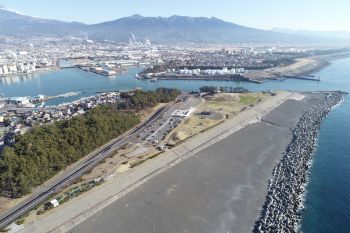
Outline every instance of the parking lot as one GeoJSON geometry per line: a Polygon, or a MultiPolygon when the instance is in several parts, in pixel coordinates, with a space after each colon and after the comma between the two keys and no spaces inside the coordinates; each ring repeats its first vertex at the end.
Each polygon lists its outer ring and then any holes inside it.
{"type": "Polygon", "coordinates": [[[202,100],[198,98],[191,95],[184,95],[177,99],[179,100],[175,104],[166,109],[166,111],[156,120],[141,132],[137,137],[137,143],[144,143],[148,144],[159,145],[164,138],[175,128],[181,123],[184,118],[190,115],[191,111],[193,111],[195,106],[199,104],[202,100]]]}

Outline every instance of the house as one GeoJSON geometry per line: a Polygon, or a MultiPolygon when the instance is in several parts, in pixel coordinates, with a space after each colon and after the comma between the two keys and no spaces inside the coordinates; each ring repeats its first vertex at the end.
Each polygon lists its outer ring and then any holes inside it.
{"type": "Polygon", "coordinates": [[[57,199],[54,199],[50,201],[45,204],[45,209],[51,209],[56,207],[59,206],[59,203],[57,199]]]}

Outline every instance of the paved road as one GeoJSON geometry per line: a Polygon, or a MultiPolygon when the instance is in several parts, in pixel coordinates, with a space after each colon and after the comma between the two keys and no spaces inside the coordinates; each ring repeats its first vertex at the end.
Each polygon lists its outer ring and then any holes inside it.
{"type": "Polygon", "coordinates": [[[40,187],[32,196],[26,199],[13,208],[5,212],[0,215],[0,229],[4,227],[22,215],[29,211],[65,186],[69,184],[82,175],[94,167],[99,164],[99,162],[107,157],[111,156],[115,151],[124,145],[131,140],[133,140],[136,135],[149,125],[160,117],[167,108],[171,107],[175,103],[171,103],[166,106],[161,108],[148,119],[140,125],[130,132],[118,138],[107,144],[99,150],[94,152],[86,159],[82,160],[82,161],[58,176],[58,177],[51,182],[49,182],[49,185],[40,187]]]}

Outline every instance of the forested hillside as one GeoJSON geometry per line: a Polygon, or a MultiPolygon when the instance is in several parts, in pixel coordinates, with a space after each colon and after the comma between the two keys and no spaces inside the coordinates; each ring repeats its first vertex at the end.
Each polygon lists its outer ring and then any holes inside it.
{"type": "Polygon", "coordinates": [[[14,197],[20,196],[30,192],[31,187],[39,185],[69,165],[75,162],[96,148],[119,136],[139,123],[140,121],[137,115],[132,113],[121,112],[110,106],[100,106],[90,111],[84,115],[73,118],[69,120],[57,122],[53,124],[37,127],[26,133],[17,137],[14,147],[6,147],[1,154],[0,167],[0,189],[1,193],[14,197]]]}
{"type": "Polygon", "coordinates": [[[5,196],[18,197],[30,192],[31,188],[41,184],[69,165],[80,159],[95,149],[124,133],[138,124],[140,121],[137,111],[150,107],[154,107],[157,103],[163,103],[173,101],[180,93],[177,89],[159,88],[155,91],[144,91],[140,90],[121,94],[122,100],[117,106],[103,105],[88,111],[83,115],[75,117],[69,120],[59,121],[52,124],[35,127],[23,135],[18,135],[15,140],[15,144],[11,147],[5,147],[0,155],[0,194],[5,196]]]}
{"type": "Polygon", "coordinates": [[[166,103],[175,100],[175,99],[180,93],[180,91],[176,89],[168,88],[157,88],[156,91],[146,91],[138,90],[132,93],[133,94],[125,93],[122,96],[122,97],[124,101],[118,106],[122,109],[132,109],[141,110],[146,108],[153,107],[157,104],[160,103],[166,103]]]}

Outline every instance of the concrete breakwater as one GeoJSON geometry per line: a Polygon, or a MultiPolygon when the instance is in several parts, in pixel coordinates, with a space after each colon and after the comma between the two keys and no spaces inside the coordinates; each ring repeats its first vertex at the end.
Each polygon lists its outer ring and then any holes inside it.
{"type": "Polygon", "coordinates": [[[308,171],[312,157],[321,123],[323,119],[327,116],[331,109],[343,99],[343,93],[337,92],[332,92],[325,96],[323,101],[304,112],[296,126],[291,131],[291,142],[287,147],[280,161],[273,170],[272,177],[269,183],[265,204],[263,205],[260,218],[256,222],[253,232],[296,232],[301,218],[302,201],[301,196],[304,192],[304,187],[308,178],[308,171]]]}
{"type": "Polygon", "coordinates": [[[196,80],[215,81],[252,81],[240,74],[224,75],[185,75],[177,74],[171,75],[173,74],[167,75],[163,74],[165,75],[159,75],[153,76],[159,80],[196,80]]]}

